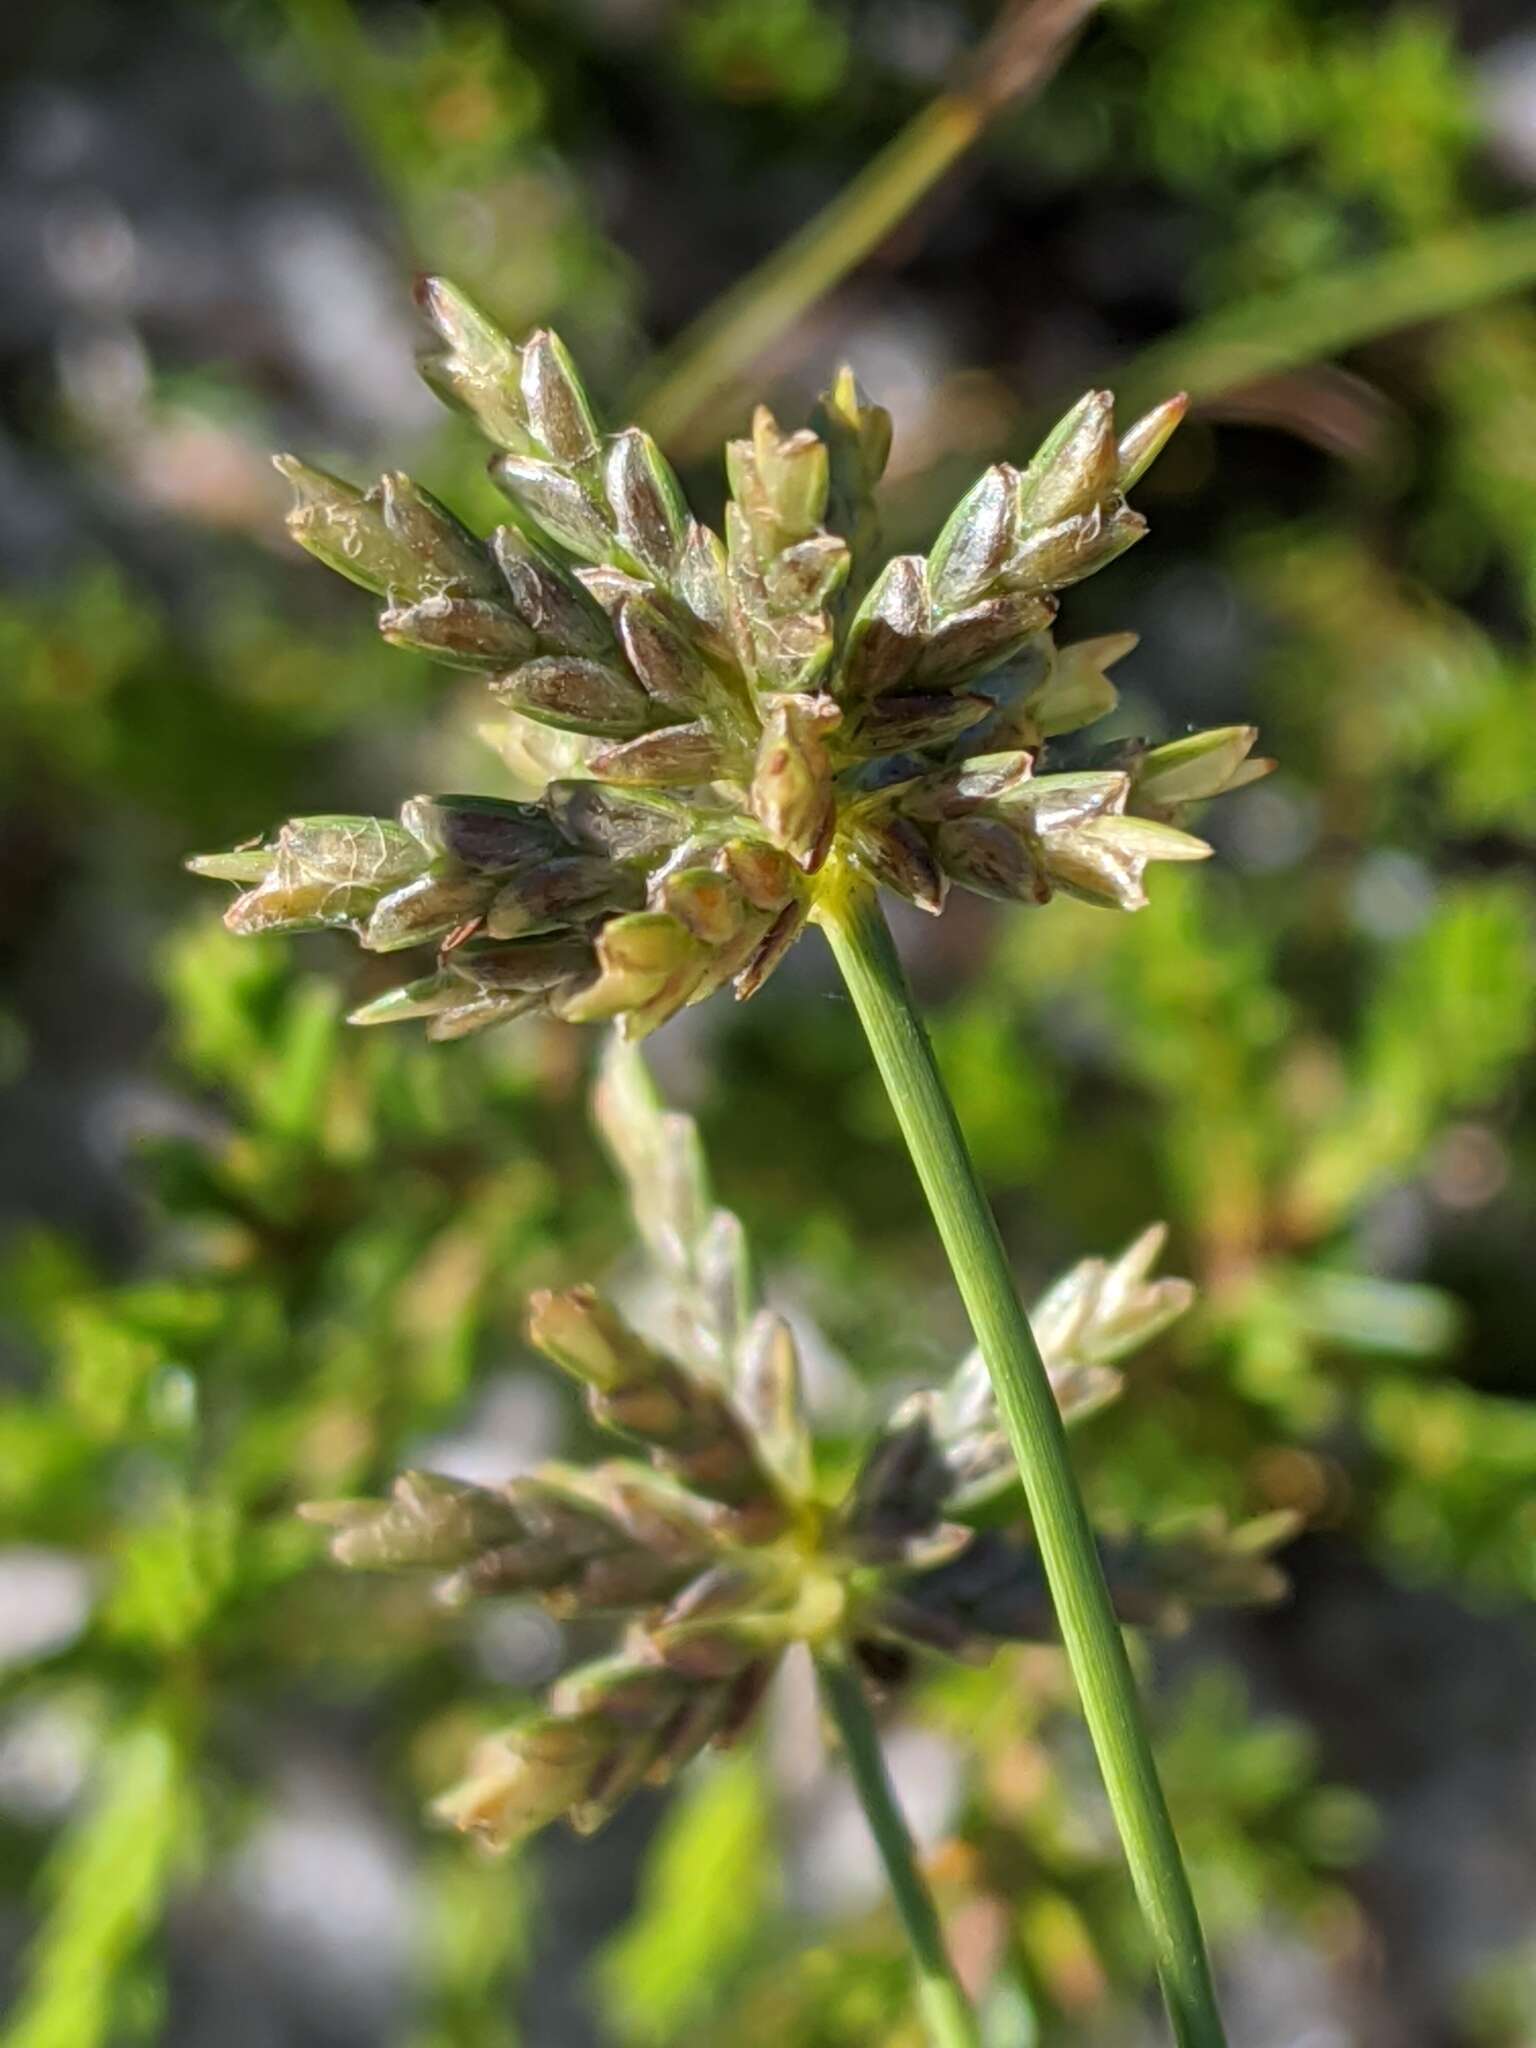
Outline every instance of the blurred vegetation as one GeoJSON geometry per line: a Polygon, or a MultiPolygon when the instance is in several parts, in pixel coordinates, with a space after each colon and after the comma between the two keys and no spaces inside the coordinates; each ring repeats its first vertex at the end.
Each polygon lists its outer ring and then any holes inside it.
{"type": "MultiPolygon", "coordinates": [[[[207,134],[168,114],[161,156],[112,189],[40,158],[38,314],[0,334],[7,490],[29,514],[0,518],[0,1346],[0,1477],[13,1623],[0,1641],[0,1951],[16,1995],[6,2048],[192,2040],[294,1936],[283,1858],[319,1775],[404,1887],[400,1939],[323,2018],[301,1968],[259,2038],[476,2048],[541,2042],[915,2044],[898,1930],[841,1855],[813,1723],[789,1697],[768,1736],[591,1849],[553,1842],[509,1869],[424,1835],[417,1808],[564,1651],[516,1614],[470,1631],[403,1588],[339,1580],[291,1509],[442,1455],[527,1463],[580,1429],[539,1395],[519,1333],[522,1294],[595,1271],[622,1243],[619,1204],[584,1125],[585,1035],[534,1027],[450,1050],[343,1031],[368,970],[329,938],[271,952],[228,941],[176,862],[294,810],[374,808],[474,760],[473,709],[375,640],[368,611],[280,552],[262,450],[293,441],[358,471],[408,431],[413,470],[472,515],[494,503],[461,430],[379,382],[402,349],[411,264],[455,275],[514,330],[553,319],[611,398],[919,114],[992,23],[979,3],[895,9],[807,0],[567,7],[247,0],[151,21],[135,59],[165,90],[231,110],[212,222],[287,195],[272,235],[311,250],[191,312],[148,273],[207,134]],[[142,251],[137,284],[110,270],[100,237],[142,251]]],[[[1076,1440],[1105,1523],[1201,1502],[1302,1513],[1293,1609],[1147,1650],[1167,1774],[1242,2036],[1262,2036],[1261,1959],[1286,1973],[1288,2032],[1516,2048],[1536,2026],[1528,1927],[1536,1880],[1499,1862],[1520,1805],[1479,1774],[1532,1751],[1525,1640],[1536,1583],[1536,1133],[1531,856],[1536,816],[1536,326],[1519,156],[1494,116],[1521,12],[1268,0],[1128,0],[1099,14],[1053,81],[1009,108],[866,262],[769,343],[752,381],[786,418],[843,355],[898,415],[895,544],[1089,378],[1193,382],[1204,403],[1143,492],[1153,538],[1066,610],[1074,635],[1135,626],[1123,731],[1254,717],[1282,771],[1210,821],[1220,857],[1127,921],[1074,908],[902,924],[947,1070],[1026,1285],[1165,1214],[1203,1305],[1135,1368],[1127,1396],[1076,1440]],[[1429,1774],[1487,1832],[1444,1859],[1410,1839],[1429,1774]],[[1455,1888],[1481,1939],[1422,1938],[1455,1888]],[[1467,1663],[1455,1696],[1423,1679],[1438,1658],[1467,1663]]],[[[847,1358],[825,1368],[851,1414],[861,1379],[914,1384],[959,1349],[958,1313],[849,1011],[805,949],[758,1005],[670,1027],[657,1046],[786,1302],[811,1305],[847,1358]]],[[[1138,2039],[1146,1972],[1107,1820],[1056,1656],[1032,1649],[920,1681],[896,1707],[953,1941],[997,2041],[1138,2039]]],[[[27,89],[95,104],[125,29],[85,3],[15,36],[27,89]]]]}

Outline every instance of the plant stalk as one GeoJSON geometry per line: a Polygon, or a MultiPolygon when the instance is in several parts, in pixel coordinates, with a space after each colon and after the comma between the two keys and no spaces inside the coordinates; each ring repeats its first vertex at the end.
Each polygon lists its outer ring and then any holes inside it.
{"type": "Polygon", "coordinates": [[[1401,328],[1453,316],[1529,285],[1536,276],[1536,209],[1526,209],[1457,228],[1436,237],[1319,274],[1294,285],[1241,300],[1177,330],[1153,344],[1117,374],[1115,388],[1129,411],[1152,405],[1171,390],[1184,389],[1197,404],[1304,365],[1327,359],[1401,328]]]}
{"type": "Polygon", "coordinates": [[[628,404],[638,421],[676,451],[684,435],[719,396],[818,301],[883,243],[978,138],[999,110],[1039,89],[1050,77],[1098,0],[1009,0],[960,81],[930,102],[817,214],[720,298],[651,364],[628,404]]]}
{"type": "Polygon", "coordinates": [[[874,890],[863,878],[845,870],[828,872],[817,912],[865,1031],[937,1226],[995,1390],[1019,1468],[1056,1614],[1151,1942],[1174,2033],[1180,2048],[1224,2048],[1224,2037],[1199,1920],[1144,1725],[1131,1666],[1107,1588],[1097,1547],[1071,1468],[1065,1430],[1042,1358],[1017,1295],[995,1223],[874,890]]]}
{"type": "Polygon", "coordinates": [[[976,2017],[958,1980],[947,1951],[934,1902],[917,1867],[913,1843],[897,1802],[858,1675],[845,1661],[819,1658],[817,1669],[827,1705],[839,1734],[852,1780],[875,1841],[911,1947],[917,1978],[918,2002],[933,2048],[981,2048],[976,2017]]]}
{"type": "Polygon", "coordinates": [[[736,286],[729,290],[649,367],[649,383],[631,396],[631,409],[658,438],[672,446],[694,417],[890,233],[975,139],[984,122],[984,111],[964,96],[946,93],[922,110],[827,206],[736,286]]]}

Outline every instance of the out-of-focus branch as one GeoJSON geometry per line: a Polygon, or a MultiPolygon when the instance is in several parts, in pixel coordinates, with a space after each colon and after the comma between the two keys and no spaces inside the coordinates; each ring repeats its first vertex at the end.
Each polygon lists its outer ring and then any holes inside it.
{"type": "Polygon", "coordinates": [[[818,214],[720,299],[653,362],[630,398],[629,410],[660,439],[674,445],[717,398],[820,299],[882,243],[1004,108],[1040,89],[1057,68],[1097,0],[1010,0],[990,34],[968,62],[960,79],[926,107],[818,214]]]}
{"type": "Polygon", "coordinates": [[[1134,413],[1175,389],[1185,389],[1195,403],[1234,393],[1282,373],[1333,356],[1391,331],[1459,313],[1536,281],[1536,211],[1525,211],[1449,232],[1408,248],[1337,269],[1289,288],[1247,300],[1174,332],[1136,357],[1113,380],[1126,408],[1134,413]]]}

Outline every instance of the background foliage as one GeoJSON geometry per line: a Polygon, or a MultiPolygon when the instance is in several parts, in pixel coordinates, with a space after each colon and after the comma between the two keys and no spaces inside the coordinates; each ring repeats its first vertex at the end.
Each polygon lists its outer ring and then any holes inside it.
{"type": "MultiPolygon", "coordinates": [[[[329,938],[269,951],[230,942],[178,859],[300,810],[385,808],[400,789],[481,785],[472,701],[374,640],[368,610],[284,548],[265,448],[296,443],[357,473],[397,459],[473,515],[493,506],[465,434],[414,387],[406,283],[419,261],[460,278],[512,329],[554,320],[614,407],[646,389],[650,355],[776,247],[927,103],[991,19],[958,0],[890,8],[807,0],[353,6],[334,0],[134,10],[67,0],[2,30],[6,306],[0,317],[0,1513],[0,1958],[13,1995],[8,2048],[134,2042],[579,2044],[911,2042],[903,1955],[803,1691],[786,1688],[763,1744],[625,1816],[596,1849],[554,1837],[513,1867],[483,1865],[418,1820],[473,1734],[580,1648],[515,1609],[467,1628],[401,1587],[328,1573],[294,1502],[374,1486],[408,1458],[494,1478],[579,1431],[521,1345],[522,1293],[599,1272],[624,1241],[619,1202],[584,1123],[585,1036],[536,1026],[447,1051],[339,1026],[369,971],[329,938]]],[[[1204,1306],[1162,1340],[1077,1448],[1105,1521],[1201,1502],[1302,1513],[1291,1605],[1147,1649],[1170,1786],[1219,1953],[1236,2038],[1517,2046],[1534,2035],[1536,1412],[1531,844],[1536,836],[1536,304],[1519,284],[1536,164],[1536,68],[1515,6],[1376,7],[1317,0],[1124,0],[805,317],[774,337],[751,382],[790,420],[842,356],[898,415],[889,527],[898,546],[1092,376],[1143,400],[1187,380],[1204,402],[1142,491],[1153,539],[1067,605],[1073,635],[1134,627],[1123,731],[1256,718],[1282,772],[1209,820],[1221,856],[1129,921],[1062,904],[1037,917],[958,902],[939,926],[901,925],[950,1077],[1027,1286],[1165,1214],[1204,1306]]],[[[701,1115],[724,1197],[749,1221],[777,1299],[813,1309],[842,1351],[821,1361],[828,1426],[854,1433],[865,1383],[919,1383],[960,1350],[959,1316],[848,1008],[810,945],[755,1006],[696,1010],[656,1043],[665,1083],[701,1115]]],[[[1147,2030],[1143,1960],[1100,1797],[1056,1656],[1032,1650],[918,1683],[887,1730],[965,1970],[986,1992],[993,2040],[1132,2040],[1147,2030]]],[[[702,513],[719,505],[710,438],[743,415],[730,386],[671,436],[702,513]]]]}

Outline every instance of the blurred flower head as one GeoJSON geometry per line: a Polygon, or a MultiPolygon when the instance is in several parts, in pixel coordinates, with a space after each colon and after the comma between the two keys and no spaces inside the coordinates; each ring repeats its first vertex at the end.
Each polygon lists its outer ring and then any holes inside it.
{"type": "MultiPolygon", "coordinates": [[[[986,1373],[972,1356],[943,1388],[911,1397],[876,1435],[850,1475],[821,1472],[801,1396],[799,1346],[786,1320],[755,1301],[740,1223],[712,1203],[694,1124],[659,1104],[638,1053],[614,1038],[596,1090],[598,1125],[625,1179],[651,1264],[662,1327],[653,1342],[589,1287],[534,1296],[528,1331],[535,1346],[583,1387],[592,1419],[630,1444],[633,1454],[582,1468],[552,1464],[496,1487],[407,1472],[386,1499],[318,1503],[305,1512],[330,1528],[333,1556],[352,1568],[426,1568],[452,1603],[507,1595],[537,1599],[556,1617],[613,1617],[624,1629],[615,1653],[562,1677],[541,1707],[487,1743],[439,1810],[450,1821],[502,1847],[563,1814],[584,1831],[597,1827],[640,1782],[663,1782],[707,1744],[727,1745],[747,1726],[782,1655],[796,1642],[855,1662],[888,1683],[921,1651],[984,1660],[1001,1640],[1049,1639],[1054,1631],[1044,1578],[1028,1532],[1006,1520],[1016,1470],[986,1373]]],[[[1062,1414],[1077,1421],[1119,1391],[1116,1364],[1190,1307],[1190,1283],[1153,1275],[1164,1232],[1152,1228],[1114,1261],[1086,1260],[1050,1289],[1035,1315],[1062,1414]]],[[[1104,1560],[1119,1611],[1127,1621],[1168,1626],[1195,1604],[1270,1598],[1282,1584],[1267,1554],[1290,1524],[1280,1516],[1231,1530],[1217,1515],[1106,1542],[1104,1560]]]]}

